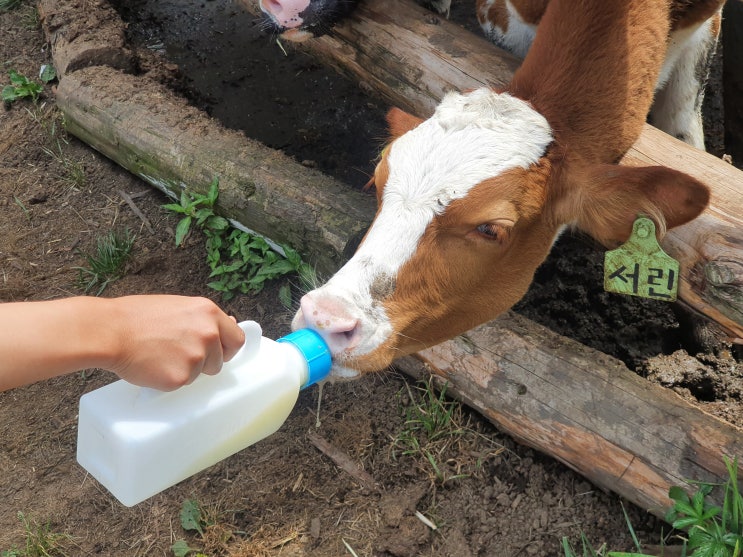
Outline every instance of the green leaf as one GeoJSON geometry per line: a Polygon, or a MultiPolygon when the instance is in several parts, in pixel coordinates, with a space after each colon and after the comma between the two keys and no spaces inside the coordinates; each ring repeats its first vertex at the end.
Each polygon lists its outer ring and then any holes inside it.
{"type": "Polygon", "coordinates": [[[293,304],[292,300],[291,287],[289,284],[285,284],[280,287],[279,292],[279,299],[282,305],[287,309],[291,309],[293,304]]]}
{"type": "Polygon", "coordinates": [[[675,501],[688,502],[690,501],[689,496],[683,488],[679,486],[672,486],[669,490],[669,498],[675,501]]]}
{"type": "Polygon", "coordinates": [[[197,501],[190,499],[184,501],[181,509],[180,516],[181,524],[184,530],[189,531],[195,530],[202,535],[204,534],[203,527],[202,511],[197,501]]]}
{"type": "Polygon", "coordinates": [[[606,557],[657,557],[652,555],[641,553],[635,553],[629,552],[631,553],[621,552],[609,552],[606,557]]]}
{"type": "Polygon", "coordinates": [[[171,204],[166,204],[162,205],[162,208],[178,213],[182,214],[186,212],[184,207],[179,204],[173,203],[169,203],[171,204]]]}
{"type": "Polygon", "coordinates": [[[686,530],[691,527],[697,524],[697,519],[694,517],[685,517],[675,520],[672,524],[673,527],[679,530],[686,530]]]}
{"type": "Polygon", "coordinates": [[[185,189],[181,191],[180,200],[180,205],[185,209],[189,209],[192,205],[192,201],[190,196],[186,190],[185,189]]]}
{"type": "Polygon", "coordinates": [[[40,78],[44,83],[48,83],[53,80],[56,79],[57,75],[56,71],[53,65],[49,64],[46,64],[41,66],[40,74],[40,78]]]}
{"type": "Polygon", "coordinates": [[[291,263],[295,270],[298,270],[302,263],[301,257],[297,251],[286,245],[282,245],[286,259],[291,263]]]}
{"type": "Polygon", "coordinates": [[[175,240],[176,246],[181,246],[183,241],[188,233],[190,228],[192,219],[189,215],[179,221],[176,229],[175,240]]]}
{"type": "Polygon", "coordinates": [[[257,276],[264,276],[267,278],[274,278],[294,271],[293,265],[288,261],[284,259],[279,259],[271,263],[262,266],[258,269],[257,276]]]}
{"type": "Polygon", "coordinates": [[[189,546],[187,542],[183,539],[179,539],[171,546],[171,550],[175,557],[186,557],[190,553],[197,551],[189,546]]]}
{"type": "Polygon", "coordinates": [[[28,83],[28,79],[20,74],[14,70],[9,70],[9,77],[12,84],[20,86],[28,83]]]}
{"type": "Polygon", "coordinates": [[[219,178],[215,176],[212,182],[211,182],[209,191],[207,195],[207,200],[208,205],[213,207],[216,202],[219,194],[218,188],[219,184],[219,178]]]}
{"type": "Polygon", "coordinates": [[[222,231],[227,230],[230,226],[229,221],[222,217],[212,214],[206,221],[206,227],[207,227],[215,231],[222,231]]]}
{"type": "Polygon", "coordinates": [[[11,85],[6,85],[2,91],[2,101],[12,102],[22,97],[20,97],[17,95],[15,87],[11,85]]]}

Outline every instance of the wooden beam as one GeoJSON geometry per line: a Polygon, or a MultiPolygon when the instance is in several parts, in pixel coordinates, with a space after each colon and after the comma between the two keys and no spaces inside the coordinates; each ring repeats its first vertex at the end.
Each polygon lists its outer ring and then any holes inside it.
{"type": "Polygon", "coordinates": [[[714,482],[724,481],[727,475],[721,456],[743,456],[743,431],[700,411],[669,390],[650,383],[626,368],[620,361],[557,334],[514,313],[508,313],[493,322],[481,326],[457,338],[398,361],[395,365],[408,374],[418,377],[433,374],[439,384],[447,383],[447,392],[464,401],[514,438],[557,459],[603,488],[613,491],[660,517],[669,508],[668,489],[689,479],[714,482]]]}
{"type": "Polygon", "coordinates": [[[40,0],[38,4],[39,16],[46,35],[54,53],[54,63],[59,77],[83,67],[106,65],[126,71],[132,71],[135,67],[132,53],[126,46],[125,29],[113,7],[106,3],[95,0],[79,0],[75,2],[61,2],[57,0],[40,0]],[[90,34],[89,29],[96,29],[96,34],[90,34]]]}
{"type": "Polygon", "coordinates": [[[205,193],[214,177],[220,180],[219,211],[241,227],[258,233],[278,244],[289,244],[316,267],[321,276],[333,273],[356,248],[375,211],[375,198],[354,190],[317,171],[302,166],[280,152],[248,139],[241,133],[227,129],[150,79],[126,74],[105,66],[69,72],[59,83],[56,101],[65,116],[65,124],[68,131],[145,181],[176,199],[183,190],[205,193]]]}
{"type": "MultiPolygon", "coordinates": [[[[361,2],[350,18],[334,28],[331,34],[298,44],[297,49],[319,58],[392,104],[424,117],[429,115],[445,92],[452,90],[464,90],[486,85],[501,87],[508,83],[520,61],[486,41],[408,1],[400,0],[366,0],[361,2]]],[[[622,161],[628,165],[662,165],[678,169],[696,177],[712,189],[712,203],[702,218],[670,232],[662,244],[668,253],[681,262],[680,297],[685,304],[720,324],[734,341],[743,342],[743,172],[709,154],[699,151],[647,125],[640,138],[622,161]]],[[[260,8],[251,0],[243,0],[246,9],[257,15],[260,8]]]]}

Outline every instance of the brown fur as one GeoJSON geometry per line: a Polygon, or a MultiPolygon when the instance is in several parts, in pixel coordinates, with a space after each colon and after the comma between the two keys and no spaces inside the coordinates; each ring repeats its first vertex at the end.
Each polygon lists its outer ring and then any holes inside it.
{"type": "MultiPolygon", "coordinates": [[[[552,0],[544,11],[535,41],[507,91],[527,101],[549,121],[555,139],[538,163],[527,169],[512,169],[476,185],[465,197],[451,202],[443,213],[435,217],[419,242],[417,250],[393,278],[394,290],[388,288],[376,301],[382,305],[396,332],[371,354],[339,361],[364,372],[385,367],[395,358],[452,337],[490,319],[513,306],[526,293],[536,269],[547,256],[560,226],[575,224],[609,247],[627,240],[638,214],[652,217],[660,238],[667,229],[688,222],[702,212],[708,203],[709,191],[702,183],[680,172],[663,167],[629,168],[615,164],[639,136],[654,97],[654,89],[662,65],[673,18],[676,25],[704,16],[715,2],[699,2],[699,10],[686,1],[685,10],[672,11],[669,2],[641,0],[552,0]]],[[[419,124],[420,120],[394,108],[387,117],[393,140],[419,124]]],[[[391,169],[385,153],[374,174],[379,204],[391,169]]],[[[541,2],[519,2],[520,8],[537,6],[541,2]]],[[[529,17],[539,17],[536,9],[529,17]]]]}

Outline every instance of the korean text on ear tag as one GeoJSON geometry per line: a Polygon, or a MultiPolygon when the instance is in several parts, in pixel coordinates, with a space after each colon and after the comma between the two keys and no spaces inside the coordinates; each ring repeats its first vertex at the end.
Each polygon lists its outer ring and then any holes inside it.
{"type": "Polygon", "coordinates": [[[654,222],[646,217],[638,217],[634,223],[632,234],[625,244],[605,254],[604,269],[604,287],[605,291],[667,301],[675,301],[677,297],[679,270],[679,263],[663,251],[657,241],[654,222]]]}

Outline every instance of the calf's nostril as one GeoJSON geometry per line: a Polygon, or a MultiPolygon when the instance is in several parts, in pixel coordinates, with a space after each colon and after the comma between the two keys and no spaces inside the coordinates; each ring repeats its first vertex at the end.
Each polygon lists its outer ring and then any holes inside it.
{"type": "Polygon", "coordinates": [[[327,300],[323,299],[316,300],[309,294],[303,297],[300,303],[302,320],[306,326],[315,330],[325,339],[333,353],[337,353],[350,349],[358,342],[360,327],[359,320],[349,315],[339,300],[331,299],[327,300]]]}

